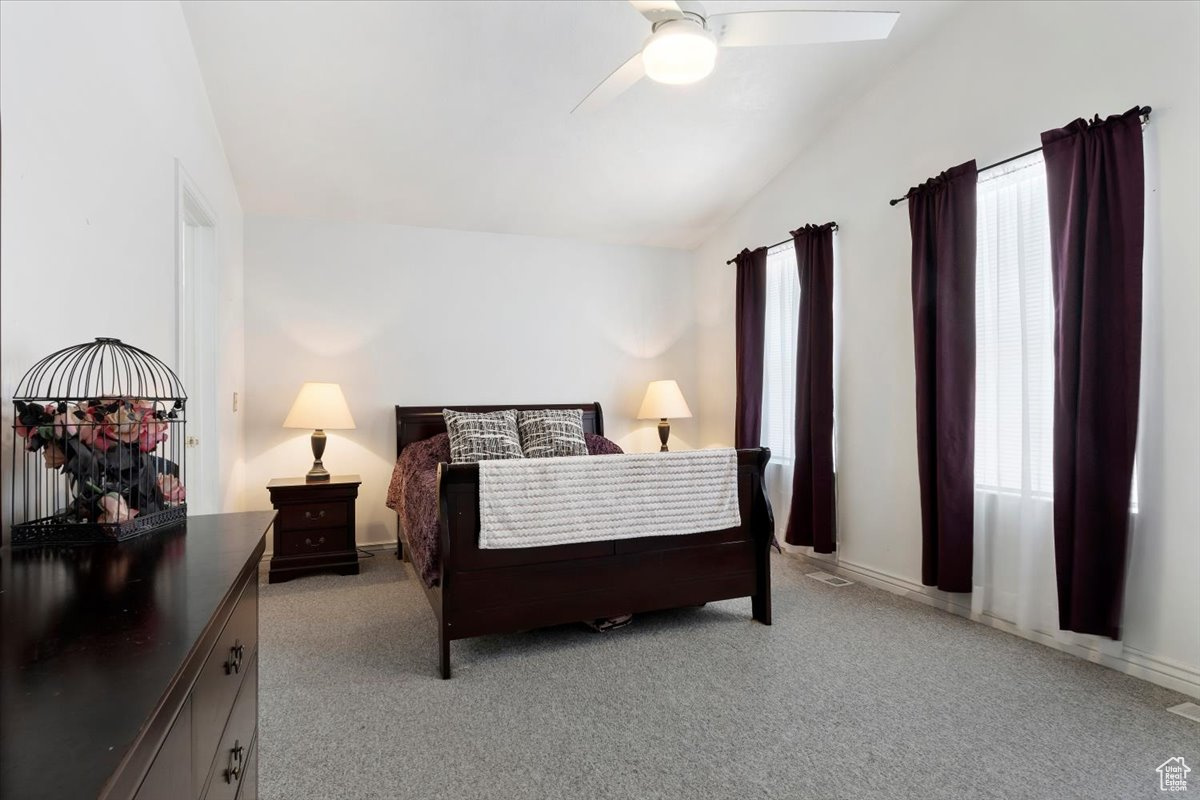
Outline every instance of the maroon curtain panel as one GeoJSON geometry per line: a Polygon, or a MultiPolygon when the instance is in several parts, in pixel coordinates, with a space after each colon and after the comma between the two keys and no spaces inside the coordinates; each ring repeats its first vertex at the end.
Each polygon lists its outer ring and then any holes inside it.
{"type": "Polygon", "coordinates": [[[795,464],[790,511],[785,539],[789,544],[812,546],[818,553],[832,553],[835,549],[835,492],[832,435],[834,418],[833,393],[833,222],[821,226],[808,225],[792,233],[799,277],[800,297],[796,374],[795,464]]]}
{"type": "Polygon", "coordinates": [[[1090,122],[1080,119],[1063,128],[1041,134],[1048,186],[1053,292],[1055,308],[1054,503],[1055,546],[1060,625],[1061,629],[1119,638],[1139,400],[1144,222],[1144,171],[1142,129],[1137,107],[1124,114],[1090,122]]]}
{"type": "Polygon", "coordinates": [[[761,415],[763,376],[763,353],[765,326],[767,248],[758,248],[752,251],[745,249],[736,256],[736,397],[735,444],[736,448],[759,448],[761,441],[761,415]]]}
{"type": "Polygon", "coordinates": [[[915,349],[918,463],[923,532],[922,583],[950,592],[972,591],[974,486],[975,351],[976,198],[977,169],[974,160],[955,167],[909,191],[908,197],[912,245],[912,299],[915,349]]]}

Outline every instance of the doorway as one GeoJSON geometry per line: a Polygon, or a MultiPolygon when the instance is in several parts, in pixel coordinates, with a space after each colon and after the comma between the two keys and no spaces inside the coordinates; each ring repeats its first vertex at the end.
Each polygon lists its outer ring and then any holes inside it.
{"type": "Polygon", "coordinates": [[[187,503],[191,514],[217,513],[221,508],[219,473],[219,428],[217,424],[217,380],[216,357],[219,328],[217,302],[218,272],[216,215],[182,165],[177,160],[177,318],[176,367],[188,397],[186,405],[186,475],[187,503]]]}

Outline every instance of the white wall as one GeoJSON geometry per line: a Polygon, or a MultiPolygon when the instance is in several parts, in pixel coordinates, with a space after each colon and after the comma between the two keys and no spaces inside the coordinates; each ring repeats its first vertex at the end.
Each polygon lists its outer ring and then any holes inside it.
{"type": "Polygon", "coordinates": [[[1200,6],[1195,3],[1041,3],[970,3],[918,52],[888,74],[698,250],[697,300],[700,443],[730,442],[733,422],[733,276],[723,262],[742,248],[776,241],[801,224],[835,220],[840,224],[836,304],[840,560],[910,585],[920,583],[920,523],[915,444],[915,398],[910,296],[910,244],[906,206],[890,207],[887,201],[929,176],[973,157],[983,165],[1038,145],[1040,131],[1062,126],[1075,117],[1122,112],[1140,103],[1155,108],[1148,132],[1148,170],[1160,173],[1148,206],[1161,208],[1161,231],[1148,230],[1148,252],[1160,247],[1162,265],[1147,274],[1146,359],[1161,366],[1162,378],[1145,384],[1141,474],[1144,524],[1133,542],[1124,619],[1125,652],[1163,671],[1179,671],[1200,686],[1200,506],[1200,369],[1196,353],[1200,338],[1200,244],[1197,240],[1200,112],[1200,6]]]}
{"type": "MultiPolygon", "coordinates": [[[[246,226],[247,494],[251,507],[270,508],[265,486],[270,478],[302,475],[312,463],[308,432],[280,427],[302,382],[312,380],[340,382],[358,426],[354,431],[331,431],[324,462],[333,474],[357,473],[364,479],[357,508],[359,544],[395,540],[395,516],[383,504],[395,456],[394,405],[601,402],[608,436],[629,449],[658,449],[655,423],[634,420],[648,380],[677,378],[686,396],[695,396],[690,253],[664,249],[595,245],[568,240],[370,224],[350,224],[250,217],[246,226]]],[[[681,447],[695,441],[691,420],[673,424],[673,438],[681,447]]]]}
{"type": "Polygon", "coordinates": [[[51,351],[100,336],[116,336],[174,363],[176,340],[176,158],[195,180],[218,217],[219,313],[202,334],[216,338],[219,369],[221,487],[224,509],[238,508],[242,486],[240,415],[228,414],[232,393],[241,388],[243,373],[242,308],[242,213],[180,7],[175,3],[77,3],[5,2],[0,5],[0,119],[2,123],[2,236],[0,240],[0,432],[5,538],[10,520],[8,501],[12,412],[9,400],[23,372],[51,351]]]}

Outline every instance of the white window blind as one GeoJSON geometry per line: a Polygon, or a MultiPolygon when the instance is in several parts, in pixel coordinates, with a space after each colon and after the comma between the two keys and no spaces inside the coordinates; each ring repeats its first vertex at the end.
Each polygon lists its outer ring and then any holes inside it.
{"type": "Polygon", "coordinates": [[[796,355],[800,290],[794,247],[789,241],[769,251],[766,266],[766,294],[761,445],[771,449],[771,462],[791,464],[794,460],[796,355]]]}
{"type": "MultiPolygon", "coordinates": [[[[976,437],[975,476],[977,489],[1013,493],[1048,499],[1053,496],[1054,315],[1047,192],[1044,162],[1039,152],[981,176],[977,189],[976,342],[976,437]]],[[[1131,507],[1137,508],[1136,475],[1132,488],[1131,507]]]]}
{"type": "Polygon", "coordinates": [[[1050,266],[1049,225],[1044,165],[1040,153],[984,175],[977,187],[976,337],[976,485],[983,488],[1049,497],[1053,494],[1052,450],[1053,436],[1053,337],[1054,321],[1050,266]]]}

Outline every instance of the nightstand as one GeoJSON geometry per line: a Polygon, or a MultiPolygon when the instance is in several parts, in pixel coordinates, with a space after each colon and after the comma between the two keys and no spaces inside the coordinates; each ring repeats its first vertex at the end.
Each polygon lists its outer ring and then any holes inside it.
{"type": "Polygon", "coordinates": [[[358,475],[343,475],[320,482],[309,482],[302,478],[272,479],[267,487],[277,514],[273,527],[273,555],[270,562],[269,583],[276,583],[300,576],[325,571],[334,571],[344,575],[358,574],[359,568],[355,531],[355,504],[361,480],[358,475]]]}

